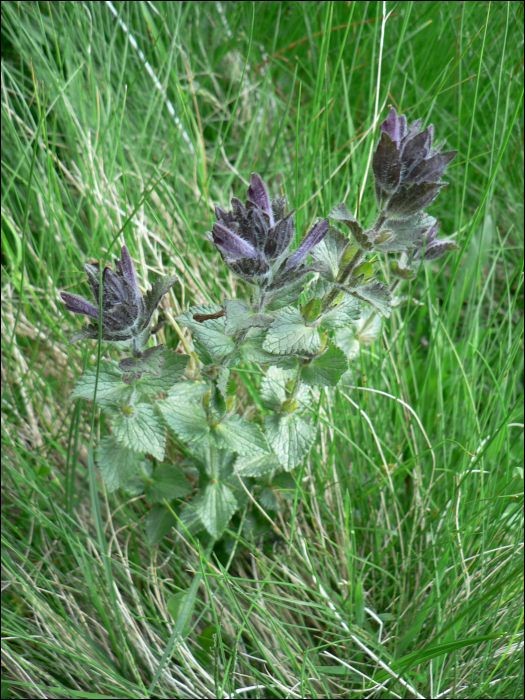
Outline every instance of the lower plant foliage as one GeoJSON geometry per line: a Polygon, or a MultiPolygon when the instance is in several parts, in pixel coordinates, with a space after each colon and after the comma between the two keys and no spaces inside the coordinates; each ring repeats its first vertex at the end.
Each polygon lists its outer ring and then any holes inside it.
{"type": "Polygon", "coordinates": [[[140,294],[130,254],[124,245],[113,270],[89,263],[85,267],[97,306],[67,292],[61,293],[67,309],[95,320],[72,337],[72,341],[101,338],[132,352],[130,357],[85,371],[71,397],[98,401],[109,419],[111,434],[102,438],[96,452],[97,463],[109,491],[121,488],[133,496],[144,492],[154,506],[150,511],[146,527],[151,544],[159,541],[175,524],[181,533],[207,532],[214,540],[220,537],[237,510],[244,508],[256,483],[263,485],[258,497],[262,507],[272,510],[276,498],[267,486],[276,474],[290,472],[305,459],[316,438],[314,411],[320,387],[336,387],[360,344],[376,336],[378,318],[391,315],[392,292],[401,281],[412,280],[423,260],[432,260],[457,247],[452,241],[437,241],[439,224],[424,211],[435,199],[445,184],[440,178],[457,152],[441,152],[443,144],[433,148],[433,125],[422,131],[420,119],[410,126],[393,108],[380,126],[381,134],[373,159],[378,212],[374,224],[366,230],[343,203],[336,206],[325,219],[316,221],[297,249],[289,251],[295,232],[294,212],[286,214],[286,196],[272,201],[260,176],[253,173],[245,206],[233,197],[231,212],[216,207],[216,220],[209,235],[227,267],[253,287],[251,302],[235,299],[207,306],[193,306],[177,319],[193,333],[192,356],[181,355],[161,345],[146,348],[151,336],[151,319],[161,299],[177,281],[175,277],[160,278],[144,297],[140,294]],[[259,390],[260,403],[267,413],[248,420],[237,413],[236,385],[230,372],[245,361],[266,368],[259,390]],[[180,464],[165,463],[167,429],[178,439],[186,457],[180,464]],[[375,279],[374,261],[379,253],[395,256],[388,261],[393,287],[375,279]],[[188,478],[198,474],[198,492],[186,501],[194,489],[188,478]],[[180,504],[166,508],[164,501],[180,504]]]}

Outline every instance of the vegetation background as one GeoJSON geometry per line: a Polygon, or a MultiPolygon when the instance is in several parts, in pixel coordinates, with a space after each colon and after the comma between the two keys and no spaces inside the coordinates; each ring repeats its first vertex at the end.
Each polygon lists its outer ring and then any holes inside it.
{"type": "MultiPolygon", "coordinates": [[[[325,697],[513,698],[523,696],[523,113],[523,5],[519,2],[154,2],[2,2],[2,218],[3,698],[202,697],[286,698],[325,697]],[[169,321],[160,339],[174,349],[184,332],[173,319],[190,305],[246,294],[245,287],[230,275],[205,238],[216,202],[227,208],[232,193],[242,197],[254,169],[298,211],[298,238],[312,219],[343,199],[365,217],[374,210],[370,157],[389,104],[435,128],[459,154],[446,175],[451,184],[431,210],[462,249],[436,262],[407,291],[415,300],[400,304],[378,338],[353,362],[351,382],[319,396],[317,443],[287,489],[265,503],[274,526],[263,527],[249,507],[204,565],[197,542],[179,540],[172,531],[157,547],[148,544],[144,498],[107,493],[87,465],[91,406],[67,398],[78,375],[95,360],[96,347],[88,343],[69,346],[66,340],[79,321],[63,311],[58,289],[87,294],[83,263],[126,241],[145,287],[155,275],[178,271],[180,278],[165,308],[169,321]],[[203,575],[189,629],[151,687],[186,592],[197,571],[203,575]]],[[[239,371],[239,400],[247,409],[260,376],[239,371]]],[[[181,458],[174,441],[170,458],[181,458]]],[[[105,427],[96,414],[97,436],[105,427]]]]}

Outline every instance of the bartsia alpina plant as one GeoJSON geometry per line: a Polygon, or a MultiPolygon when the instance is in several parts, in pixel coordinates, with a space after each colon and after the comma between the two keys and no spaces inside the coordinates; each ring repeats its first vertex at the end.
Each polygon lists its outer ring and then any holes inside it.
{"type": "MultiPolygon", "coordinates": [[[[102,340],[130,345],[133,357],[104,362],[97,375],[96,367],[85,372],[73,391],[74,398],[95,399],[104,407],[111,427],[98,446],[96,460],[109,491],[121,488],[133,496],[143,492],[153,505],[146,522],[150,543],[158,542],[173,526],[181,533],[218,539],[235,513],[255,497],[270,516],[279,508],[273,489],[287,484],[287,473],[303,462],[315,440],[317,430],[314,409],[320,387],[335,388],[362,344],[373,342],[381,325],[377,318],[391,315],[393,288],[414,277],[421,264],[458,247],[453,242],[436,240],[440,224],[426,211],[446,184],[441,178],[457,153],[433,146],[434,127],[423,129],[419,120],[410,125],[393,108],[380,126],[381,132],[373,158],[377,211],[372,226],[364,227],[341,202],[325,218],[315,221],[294,250],[294,212],[286,213],[286,197],[271,199],[269,189],[258,174],[253,173],[245,204],[233,197],[230,211],[216,206],[216,219],[207,235],[230,270],[250,285],[251,299],[228,299],[215,304],[192,306],[177,318],[191,333],[190,358],[160,345],[147,348],[152,317],[162,296],[174,285],[175,276],[158,280],[149,293],[141,296],[129,252],[124,245],[114,268],[102,271],[102,340]],[[231,369],[249,369],[257,365],[263,377],[256,390],[258,407],[240,415],[237,409],[237,384],[231,369]],[[391,287],[377,277],[385,267],[378,265],[378,254],[388,263],[391,287]],[[170,430],[179,446],[166,457],[166,432],[170,430]]],[[[71,339],[98,338],[99,307],[65,291],[61,294],[68,310],[91,317],[92,323],[71,339]]],[[[100,298],[100,267],[91,263],[84,266],[97,305],[100,298]]],[[[252,526],[262,533],[266,525],[254,510],[252,526]]]]}

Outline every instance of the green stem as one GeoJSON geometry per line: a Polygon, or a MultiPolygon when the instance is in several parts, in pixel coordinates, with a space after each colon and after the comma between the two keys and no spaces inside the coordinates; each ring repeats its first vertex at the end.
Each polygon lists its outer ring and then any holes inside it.
{"type": "MultiPolygon", "coordinates": [[[[336,280],[339,284],[343,284],[352,273],[361,263],[365,256],[364,251],[358,250],[352,259],[336,280]]],[[[335,287],[324,299],[321,311],[321,314],[326,313],[337,296],[341,291],[335,287]]]]}

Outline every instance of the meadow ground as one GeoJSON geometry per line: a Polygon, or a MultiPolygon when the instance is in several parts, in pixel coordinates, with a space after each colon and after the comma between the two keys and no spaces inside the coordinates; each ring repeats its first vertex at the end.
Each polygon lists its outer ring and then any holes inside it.
{"type": "MultiPolygon", "coordinates": [[[[523,695],[523,7],[521,3],[397,2],[138,2],[70,3],[2,2],[2,261],[3,659],[2,698],[141,697],[347,698],[368,697],[515,698],[523,695]],[[246,294],[246,288],[227,271],[205,237],[217,203],[227,208],[231,194],[242,196],[254,169],[297,209],[299,232],[339,201],[373,214],[370,157],[389,103],[413,120],[420,117],[459,154],[446,174],[450,184],[431,210],[462,249],[427,266],[371,344],[363,347],[343,385],[319,396],[317,441],[271,515],[276,527],[249,531],[250,510],[237,520],[205,566],[197,542],[181,541],[173,532],[152,547],[144,522],[149,508],[142,498],[107,493],[87,460],[92,405],[67,398],[79,374],[96,359],[96,343],[67,345],[71,331],[81,324],[63,309],[57,290],[86,291],[83,262],[104,254],[115,239],[129,247],[145,286],[156,275],[177,271],[181,281],[170,293],[161,340],[175,349],[186,332],[173,319],[188,306],[246,294]],[[184,595],[199,570],[202,577],[190,626],[168,661],[160,667],[184,595]]],[[[240,371],[246,406],[261,376],[240,371]]],[[[96,440],[105,425],[96,411],[96,440]]],[[[181,455],[174,441],[168,453],[174,461],[181,455]]]]}

